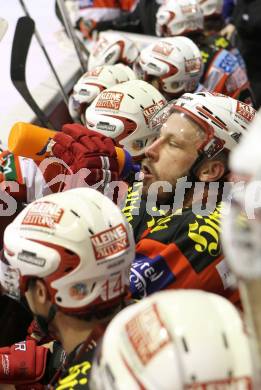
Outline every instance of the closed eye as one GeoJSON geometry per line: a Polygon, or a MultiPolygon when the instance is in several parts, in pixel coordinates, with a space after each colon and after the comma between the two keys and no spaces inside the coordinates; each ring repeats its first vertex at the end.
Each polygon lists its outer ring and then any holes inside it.
{"type": "Polygon", "coordinates": [[[174,140],[169,140],[168,144],[172,147],[178,147],[176,148],[180,147],[174,140]]]}

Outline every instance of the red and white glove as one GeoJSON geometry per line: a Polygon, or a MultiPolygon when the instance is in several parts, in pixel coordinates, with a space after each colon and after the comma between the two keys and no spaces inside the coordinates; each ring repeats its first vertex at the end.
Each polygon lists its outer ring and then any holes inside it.
{"type": "Polygon", "coordinates": [[[0,389],[2,384],[14,384],[17,390],[39,390],[44,389],[46,384],[49,383],[56,373],[64,363],[66,355],[60,344],[54,341],[44,346],[37,345],[36,340],[28,340],[14,344],[10,347],[6,347],[0,348],[0,389]]]}
{"type": "Polygon", "coordinates": [[[96,188],[102,187],[110,182],[119,180],[121,169],[113,140],[95,131],[90,130],[79,124],[67,124],[63,126],[62,131],[57,133],[53,139],[55,143],[52,149],[52,154],[57,158],[61,159],[67,166],[69,174],[74,176],[71,180],[71,186],[66,186],[67,189],[72,187],[83,186],[87,184],[96,188]]]}
{"type": "Polygon", "coordinates": [[[22,384],[38,382],[43,377],[45,373],[47,359],[48,349],[42,346],[38,346],[35,340],[29,340],[21,342],[15,344],[10,347],[6,347],[0,348],[0,358],[1,362],[0,367],[0,384],[22,384]]]}

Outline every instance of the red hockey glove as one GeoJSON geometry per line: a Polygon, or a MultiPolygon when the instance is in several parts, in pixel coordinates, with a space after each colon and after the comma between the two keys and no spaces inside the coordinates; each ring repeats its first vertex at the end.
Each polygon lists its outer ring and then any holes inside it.
{"type": "Polygon", "coordinates": [[[44,376],[46,365],[48,349],[42,346],[37,346],[36,340],[29,340],[21,342],[15,344],[10,347],[6,347],[0,348],[0,357],[1,361],[0,368],[0,383],[13,384],[20,384],[37,382],[44,376]]]}
{"type": "Polygon", "coordinates": [[[77,173],[76,181],[72,182],[72,186],[81,186],[85,183],[96,188],[106,185],[109,182],[119,180],[120,172],[120,167],[115,147],[113,140],[97,132],[86,129],[84,126],[77,124],[67,124],[63,126],[62,131],[56,134],[54,138],[55,143],[52,149],[52,152],[55,157],[63,160],[69,168],[72,174],[77,173]]]}
{"type": "Polygon", "coordinates": [[[56,373],[57,371],[64,363],[66,355],[60,344],[56,341],[52,342],[45,346],[38,346],[35,340],[27,340],[13,345],[9,347],[0,348],[0,359],[2,364],[0,364],[0,384],[14,384],[18,390],[40,390],[45,388],[44,386],[49,383],[56,373]]]}

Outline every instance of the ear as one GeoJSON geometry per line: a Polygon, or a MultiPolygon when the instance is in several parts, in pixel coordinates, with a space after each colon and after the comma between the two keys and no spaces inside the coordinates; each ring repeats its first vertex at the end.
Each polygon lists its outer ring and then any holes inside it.
{"type": "Polygon", "coordinates": [[[218,160],[205,160],[201,166],[198,171],[197,176],[199,179],[199,181],[206,182],[214,182],[220,180],[220,178],[224,175],[226,170],[225,166],[223,162],[218,160]]]}
{"type": "Polygon", "coordinates": [[[37,279],[35,283],[34,290],[34,294],[35,300],[36,300],[41,304],[46,304],[49,299],[48,298],[48,292],[45,283],[41,280],[37,279]]]}

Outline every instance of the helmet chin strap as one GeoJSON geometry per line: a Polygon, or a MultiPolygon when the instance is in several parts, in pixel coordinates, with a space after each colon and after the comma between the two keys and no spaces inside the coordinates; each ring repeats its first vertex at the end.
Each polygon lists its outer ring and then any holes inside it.
{"type": "Polygon", "coordinates": [[[47,318],[41,315],[34,315],[34,317],[38,324],[41,331],[44,335],[48,335],[49,333],[49,325],[50,323],[54,318],[57,312],[57,306],[53,304],[52,305],[49,310],[47,317],[47,318]]]}

